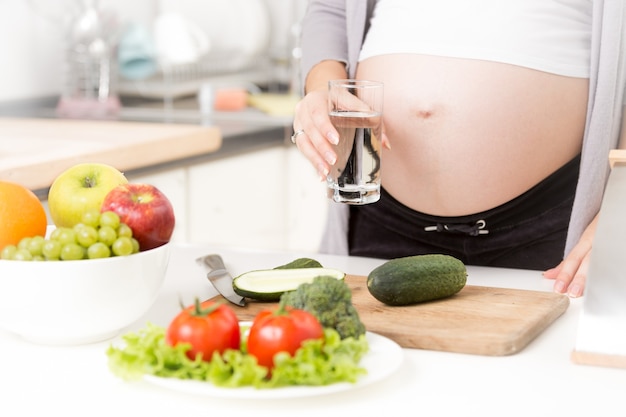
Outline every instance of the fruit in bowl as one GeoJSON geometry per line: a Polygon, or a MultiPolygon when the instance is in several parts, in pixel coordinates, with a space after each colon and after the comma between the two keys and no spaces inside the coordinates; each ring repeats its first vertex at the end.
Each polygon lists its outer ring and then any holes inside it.
{"type": "MultiPolygon", "coordinates": [[[[48,201],[54,224],[48,225],[42,204],[34,195],[20,194],[27,197],[25,205],[15,205],[12,199],[0,199],[0,232],[8,231],[11,236],[0,248],[0,327],[31,341],[49,344],[79,344],[101,341],[111,338],[141,318],[153,305],[164,282],[168,264],[170,248],[169,241],[174,224],[173,209],[162,192],[156,202],[167,202],[170,211],[158,214],[158,220],[166,219],[166,236],[156,245],[141,248],[134,231],[140,238],[155,218],[147,212],[139,210],[139,217],[145,216],[147,221],[135,221],[135,230],[114,211],[103,208],[103,201],[111,190],[128,182],[121,172],[110,166],[101,164],[79,164],[70,168],[56,178],[49,192],[48,201]],[[38,216],[28,216],[27,206],[37,210],[38,216]],[[25,225],[12,222],[26,217],[25,225]]],[[[10,190],[6,195],[14,196],[19,194],[10,190]]],[[[145,186],[152,190],[158,190],[153,186],[145,186]]],[[[0,181],[0,197],[3,189],[0,181]]],[[[30,191],[20,186],[21,191],[30,191]]]]}
{"type": "Polygon", "coordinates": [[[111,190],[105,197],[101,207],[102,212],[111,211],[119,215],[121,222],[125,223],[132,229],[134,238],[138,241],[140,250],[148,250],[159,246],[170,241],[175,225],[175,217],[173,207],[167,196],[156,187],[150,184],[136,183],[121,184],[111,190]]]}
{"type": "Polygon", "coordinates": [[[29,189],[19,184],[8,181],[0,180],[0,252],[5,247],[9,245],[15,245],[24,237],[41,236],[45,235],[47,228],[47,219],[45,210],[43,205],[36,195],[29,189]]]}
{"type": "MultiPolygon", "coordinates": [[[[30,205],[40,210],[37,223],[26,229],[18,224],[18,234],[9,229],[4,235],[11,235],[11,239],[1,239],[4,231],[0,225],[0,259],[28,261],[35,260],[71,260],[94,259],[112,256],[130,255],[169,243],[175,227],[175,217],[173,207],[167,196],[154,185],[141,183],[129,183],[123,173],[110,165],[95,163],[81,163],[67,169],[54,179],[48,194],[48,203],[52,219],[56,228],[47,240],[41,236],[46,226],[46,215],[41,203],[32,192],[24,187],[18,186],[30,200],[30,205]]],[[[2,225],[12,225],[14,219],[21,219],[31,213],[9,209],[12,201],[0,201],[0,218],[2,225]]],[[[4,191],[0,182],[0,196],[12,194],[14,189],[4,191]]],[[[24,221],[28,223],[37,216],[30,216],[24,221]]]]}
{"type": "Polygon", "coordinates": [[[16,245],[7,245],[0,252],[0,259],[23,261],[64,261],[105,258],[112,256],[123,256],[138,253],[140,249],[138,241],[134,238],[132,229],[127,224],[123,223],[115,212],[107,211],[101,213],[97,210],[90,209],[82,215],[81,221],[72,227],[65,227],[51,228],[49,235],[44,238],[40,235],[23,237],[16,245]]]}
{"type": "Polygon", "coordinates": [[[83,213],[91,209],[100,209],[103,201],[108,192],[118,185],[128,183],[127,179],[121,171],[110,165],[99,163],[81,163],[70,167],[57,176],[53,182],[48,193],[48,202],[50,214],[53,222],[57,227],[71,227],[80,222],[83,213]]]}
{"type": "Polygon", "coordinates": [[[164,282],[169,259],[170,245],[166,244],[154,249],[137,253],[130,256],[115,256],[106,258],[75,261],[55,261],[25,262],[10,260],[0,260],[0,327],[21,336],[25,339],[37,343],[66,345],[90,343],[110,339],[141,318],[153,305],[164,282]]]}

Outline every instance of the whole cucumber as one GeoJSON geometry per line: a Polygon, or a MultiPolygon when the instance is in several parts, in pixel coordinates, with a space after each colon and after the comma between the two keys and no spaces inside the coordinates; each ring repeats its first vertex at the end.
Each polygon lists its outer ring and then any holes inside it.
{"type": "Polygon", "coordinates": [[[467,271],[463,262],[452,256],[440,254],[430,254],[426,255],[418,255],[392,259],[382,264],[370,272],[367,278],[367,287],[371,295],[378,300],[388,305],[397,306],[408,305],[448,297],[457,293],[465,286],[467,279],[467,271]]]}

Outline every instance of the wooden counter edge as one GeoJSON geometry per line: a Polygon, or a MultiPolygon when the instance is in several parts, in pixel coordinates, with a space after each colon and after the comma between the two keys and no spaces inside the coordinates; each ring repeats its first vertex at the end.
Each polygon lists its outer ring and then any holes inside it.
{"type": "Polygon", "coordinates": [[[192,126],[182,125],[179,127],[190,127],[189,132],[185,133],[183,141],[180,136],[171,136],[157,139],[153,141],[136,143],[120,148],[109,149],[83,153],[40,163],[35,163],[5,172],[0,172],[0,177],[5,180],[11,181],[21,184],[34,191],[40,192],[49,188],[54,178],[68,168],[78,163],[91,162],[105,163],[113,166],[123,172],[143,169],[157,165],[170,163],[185,159],[217,152],[221,147],[223,138],[220,129],[215,126],[192,126]]]}

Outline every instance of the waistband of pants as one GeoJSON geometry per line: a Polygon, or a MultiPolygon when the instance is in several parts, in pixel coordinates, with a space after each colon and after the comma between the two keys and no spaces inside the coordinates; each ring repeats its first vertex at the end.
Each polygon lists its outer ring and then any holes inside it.
{"type": "Polygon", "coordinates": [[[371,207],[388,213],[387,217],[392,223],[400,222],[411,225],[422,227],[427,231],[446,232],[454,232],[472,235],[480,235],[487,234],[492,231],[517,225],[549,211],[567,202],[572,203],[576,188],[579,173],[580,154],[536,185],[522,194],[506,203],[489,210],[469,215],[450,217],[434,216],[413,210],[399,202],[381,187],[381,199],[371,207]]]}

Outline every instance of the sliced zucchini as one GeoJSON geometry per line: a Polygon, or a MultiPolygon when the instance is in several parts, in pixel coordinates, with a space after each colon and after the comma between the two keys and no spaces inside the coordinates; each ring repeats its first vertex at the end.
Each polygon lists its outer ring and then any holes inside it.
{"type": "Polygon", "coordinates": [[[233,279],[233,288],[236,293],[241,296],[262,301],[278,301],[284,292],[295,290],[301,283],[311,283],[316,276],[329,276],[342,281],[345,277],[345,273],[339,270],[331,268],[296,268],[294,269],[282,269],[260,270],[247,272],[238,276],[233,279]]]}

